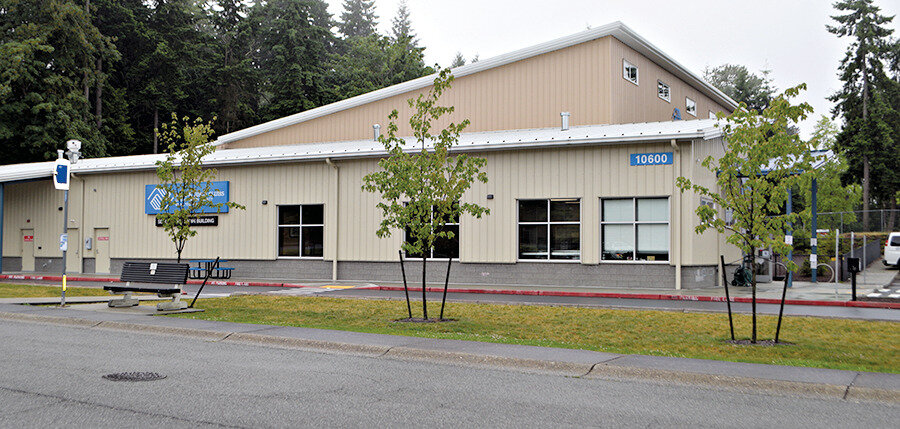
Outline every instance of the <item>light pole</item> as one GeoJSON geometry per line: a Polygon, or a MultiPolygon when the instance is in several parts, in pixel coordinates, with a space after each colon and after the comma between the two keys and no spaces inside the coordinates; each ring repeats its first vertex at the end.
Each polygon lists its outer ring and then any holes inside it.
{"type": "Polygon", "coordinates": [[[63,158],[63,150],[58,150],[59,159],[57,160],[54,172],[54,184],[56,188],[64,191],[64,202],[63,231],[60,237],[60,249],[62,252],[62,278],[61,307],[65,306],[65,297],[67,286],[66,266],[67,259],[68,237],[68,199],[70,180],[70,166],[75,164],[80,156],[81,141],[75,140],[68,140],[66,143],[68,160],[63,158]]]}

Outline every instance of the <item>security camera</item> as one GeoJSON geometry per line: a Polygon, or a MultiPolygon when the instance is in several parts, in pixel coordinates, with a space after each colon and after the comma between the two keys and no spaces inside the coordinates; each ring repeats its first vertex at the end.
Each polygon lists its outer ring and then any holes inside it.
{"type": "Polygon", "coordinates": [[[72,152],[77,152],[79,151],[81,147],[81,142],[78,140],[73,140],[75,139],[71,140],[68,140],[66,144],[67,149],[72,152]]]}

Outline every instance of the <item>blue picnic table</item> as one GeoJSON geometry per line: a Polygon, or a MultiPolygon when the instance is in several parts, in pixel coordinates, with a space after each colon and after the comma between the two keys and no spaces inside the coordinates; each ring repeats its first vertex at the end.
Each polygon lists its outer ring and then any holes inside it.
{"type": "MultiPolygon", "coordinates": [[[[190,277],[194,279],[200,279],[205,278],[208,273],[210,278],[221,279],[226,279],[230,278],[234,269],[233,267],[214,266],[217,260],[213,259],[199,259],[197,260],[189,260],[189,264],[197,264],[197,267],[191,266],[189,273],[190,277]]],[[[219,264],[229,262],[228,260],[218,259],[219,264]]]]}

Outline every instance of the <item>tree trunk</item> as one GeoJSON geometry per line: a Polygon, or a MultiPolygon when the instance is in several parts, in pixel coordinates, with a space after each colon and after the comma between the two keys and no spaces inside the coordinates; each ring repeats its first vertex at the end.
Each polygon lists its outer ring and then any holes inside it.
{"type": "MultiPolygon", "coordinates": [[[[102,84],[99,79],[96,85],[95,96],[95,113],[96,125],[99,131],[102,124],[102,84]]],[[[102,58],[98,58],[97,63],[97,67],[98,73],[102,73],[102,58]]]]}
{"type": "Polygon", "coordinates": [[[153,154],[159,153],[158,150],[158,107],[154,107],[154,114],[153,137],[153,154]]]}
{"type": "MultiPolygon", "coordinates": [[[[863,169],[862,188],[863,210],[862,221],[865,232],[869,225],[870,193],[869,160],[864,148],[863,159],[863,169]]],[[[868,82],[867,63],[865,55],[861,60],[860,68],[862,72],[862,105],[863,129],[867,129],[868,109],[868,82]]]]}
{"type": "Polygon", "coordinates": [[[426,293],[426,263],[427,259],[425,255],[423,249],[423,254],[422,259],[423,263],[422,276],[422,285],[423,307],[423,316],[424,320],[428,320],[427,310],[426,293]]]}
{"type": "Polygon", "coordinates": [[[862,187],[863,213],[862,217],[863,231],[868,231],[869,224],[870,196],[870,164],[867,156],[863,155],[863,168],[862,187]]]}
{"type": "Polygon", "coordinates": [[[757,344],[757,314],[756,310],[757,296],[757,286],[755,254],[755,247],[751,255],[752,258],[750,263],[751,275],[752,301],[752,331],[751,344],[757,344]]]}

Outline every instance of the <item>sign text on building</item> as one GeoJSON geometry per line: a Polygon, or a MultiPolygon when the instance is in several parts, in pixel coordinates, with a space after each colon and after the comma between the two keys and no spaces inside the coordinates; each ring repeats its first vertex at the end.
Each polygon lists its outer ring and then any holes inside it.
{"type": "MultiPolygon", "coordinates": [[[[218,216],[197,216],[189,218],[189,222],[190,226],[218,226],[218,216]]],[[[157,217],[155,223],[157,227],[162,227],[163,225],[161,218],[157,217]]]]}
{"type": "MultiPolygon", "coordinates": [[[[159,185],[145,185],[145,214],[159,214],[164,212],[162,205],[166,190],[159,185]]],[[[210,183],[209,200],[214,204],[225,203],[229,202],[229,181],[215,181],[210,183]]],[[[218,211],[215,207],[204,206],[195,213],[228,213],[228,206],[223,206],[218,211]]],[[[166,212],[171,213],[175,211],[176,207],[169,207],[166,212]]]]}
{"type": "Polygon", "coordinates": [[[650,153],[630,154],[630,165],[633,166],[658,165],[667,165],[673,163],[673,152],[664,152],[660,153],[650,153]]]}

